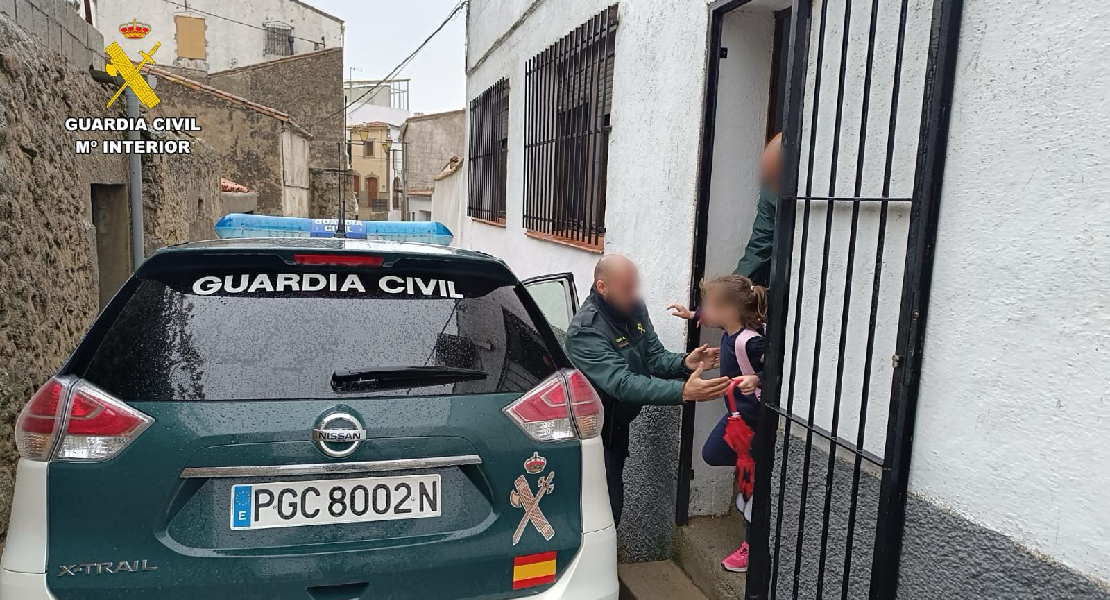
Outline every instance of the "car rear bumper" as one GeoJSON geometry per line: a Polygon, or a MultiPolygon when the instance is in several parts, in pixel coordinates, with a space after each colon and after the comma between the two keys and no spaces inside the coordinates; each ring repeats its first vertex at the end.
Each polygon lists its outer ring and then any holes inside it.
{"type": "Polygon", "coordinates": [[[619,593],[619,585],[617,575],[616,540],[616,528],[612,526],[598,531],[583,533],[581,549],[561,578],[548,590],[538,595],[529,597],[538,600],[617,600],[619,593]]]}
{"type": "MultiPolygon", "coordinates": [[[[616,531],[614,526],[605,529],[583,534],[581,549],[561,578],[548,590],[531,598],[538,600],[617,600],[619,592],[616,567],[616,531]]],[[[19,573],[0,568],[0,600],[56,600],[47,589],[45,573],[19,573]]]]}

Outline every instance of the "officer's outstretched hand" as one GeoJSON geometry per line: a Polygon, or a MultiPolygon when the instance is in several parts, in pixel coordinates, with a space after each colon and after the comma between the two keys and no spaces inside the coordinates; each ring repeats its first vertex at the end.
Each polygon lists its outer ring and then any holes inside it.
{"type": "Polygon", "coordinates": [[[720,377],[712,379],[703,379],[701,376],[704,368],[699,364],[696,369],[689,377],[683,388],[683,399],[689,401],[707,401],[716,399],[723,396],[731,380],[727,377],[720,377]]]}
{"type": "Polygon", "coordinates": [[[700,367],[709,368],[718,368],[720,361],[720,348],[710,348],[707,343],[690,352],[683,360],[688,369],[696,369],[700,367]]]}

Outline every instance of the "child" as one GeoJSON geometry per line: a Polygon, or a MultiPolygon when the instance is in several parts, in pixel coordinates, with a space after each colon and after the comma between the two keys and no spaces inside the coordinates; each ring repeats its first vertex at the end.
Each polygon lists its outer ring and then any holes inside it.
{"type": "MultiPolygon", "coordinates": [[[[724,330],[720,346],[720,365],[721,375],[734,378],[736,384],[735,407],[742,424],[735,424],[729,430],[729,418],[732,412],[726,399],[726,412],[703,446],[703,458],[707,464],[715,466],[729,466],[746,465],[738,475],[740,491],[737,497],[737,507],[744,512],[745,518],[750,522],[752,484],[754,479],[754,461],[750,457],[750,446],[743,451],[748,454],[739,456],[733,448],[739,438],[749,443],[758,423],[758,400],[766,341],[764,334],[766,315],[766,289],[761,286],[754,286],[748,278],[738,275],[726,275],[701,284],[703,303],[700,316],[703,325],[717,327],[724,330]],[[726,439],[726,429],[732,438],[732,446],[726,439]],[[744,431],[737,437],[737,429],[744,431]]],[[[748,543],[746,539],[738,550],[721,562],[726,571],[746,572],[748,564],[748,543]]],[[[689,313],[682,307],[676,305],[676,314],[689,313]]]]}

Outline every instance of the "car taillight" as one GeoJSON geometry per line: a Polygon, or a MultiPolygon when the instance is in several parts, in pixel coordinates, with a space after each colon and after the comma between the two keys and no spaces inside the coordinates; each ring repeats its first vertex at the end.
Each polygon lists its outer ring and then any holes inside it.
{"type": "Polygon", "coordinates": [[[153,419],[118,400],[88,382],[63,378],[52,378],[31,399],[22,412],[16,426],[16,442],[21,456],[30,460],[45,461],[51,459],[79,461],[101,461],[110,459],[117,455],[152,423],[153,419]]]}
{"type": "Polygon", "coordinates": [[[17,421],[15,440],[20,455],[25,458],[41,461],[48,460],[53,449],[60,417],[60,411],[64,406],[72,381],[56,378],[52,378],[37,391],[26,404],[17,421]]]}
{"type": "Polygon", "coordinates": [[[383,264],[384,258],[380,256],[372,256],[352,254],[294,254],[294,260],[296,264],[310,266],[337,266],[360,267],[377,267],[383,264]]]}
{"type": "Polygon", "coordinates": [[[559,441],[577,438],[586,439],[600,435],[604,417],[604,411],[599,397],[582,373],[576,370],[566,369],[556,373],[506,407],[504,411],[528,436],[537,441],[559,441]]]}

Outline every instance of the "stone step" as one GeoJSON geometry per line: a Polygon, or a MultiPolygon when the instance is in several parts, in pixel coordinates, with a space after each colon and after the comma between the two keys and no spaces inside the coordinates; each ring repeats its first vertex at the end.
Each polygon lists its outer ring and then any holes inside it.
{"type": "Polygon", "coordinates": [[[618,568],[620,583],[620,600],[708,600],[673,561],[658,561],[645,563],[621,564],[618,568]]]}
{"type": "Polygon", "coordinates": [[[744,598],[746,579],[745,574],[728,572],[721,565],[722,560],[737,549],[743,541],[745,522],[741,513],[734,511],[723,517],[699,517],[691,519],[688,525],[678,528],[676,535],[676,552],[678,564],[709,600],[735,600],[744,598]]]}

